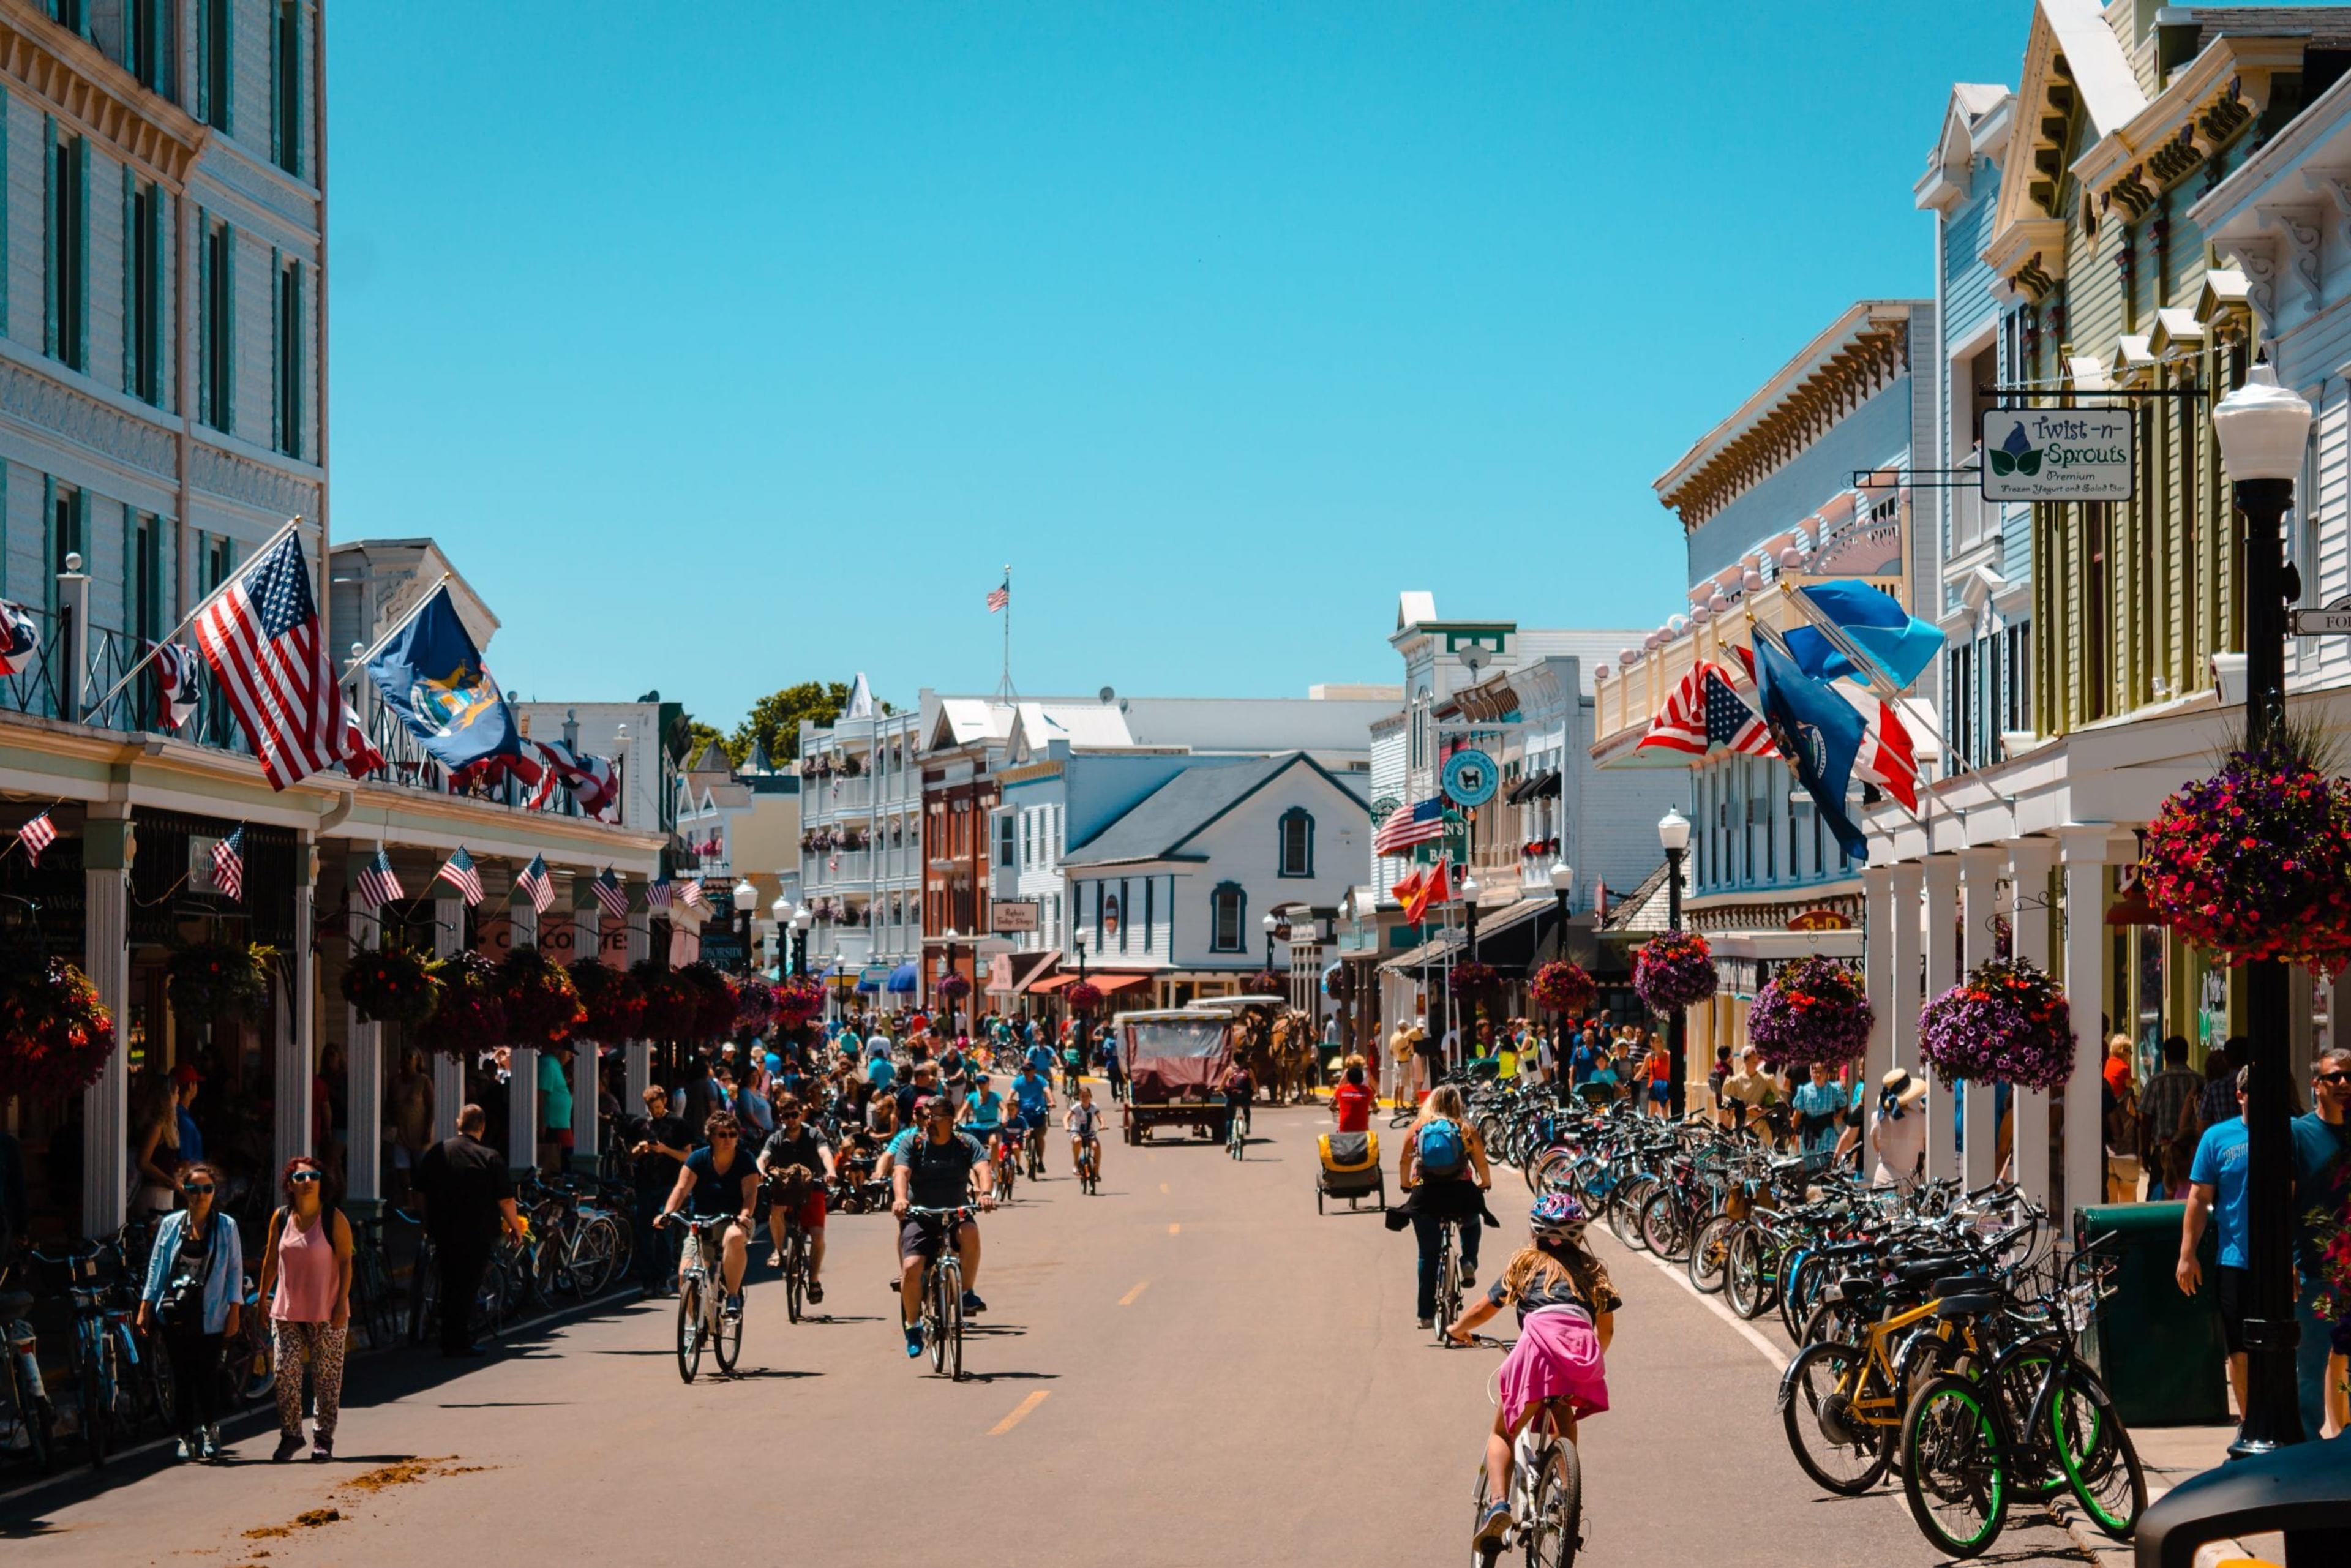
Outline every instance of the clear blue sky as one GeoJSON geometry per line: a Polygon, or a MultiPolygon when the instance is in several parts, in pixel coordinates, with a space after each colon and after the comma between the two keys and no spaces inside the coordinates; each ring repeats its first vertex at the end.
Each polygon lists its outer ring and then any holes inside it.
{"type": "Polygon", "coordinates": [[[510,691],[551,699],[628,698],[653,687],[724,727],[776,685],[866,671],[882,697],[995,685],[1000,623],[982,605],[1006,561],[1015,565],[1014,676],[1024,691],[1295,695],[1311,682],[1400,678],[1384,640],[1399,589],[1432,589],[1444,613],[1550,626],[1651,624],[1680,604],[1679,532],[1649,483],[1852,298],[1931,292],[1931,225],[1910,197],[1954,80],[2012,81],[2026,41],[2029,2],[1575,5],[763,5],[692,10],[507,0],[427,19],[407,5],[340,5],[329,11],[332,449],[337,536],[436,535],[504,620],[490,662],[510,691]]]}

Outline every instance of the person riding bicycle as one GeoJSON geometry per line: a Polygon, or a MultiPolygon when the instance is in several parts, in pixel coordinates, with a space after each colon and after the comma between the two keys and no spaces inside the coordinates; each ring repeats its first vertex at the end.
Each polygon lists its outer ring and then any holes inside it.
{"type": "Polygon", "coordinates": [[[1100,1111],[1093,1102],[1092,1085],[1081,1083],[1074,1100],[1064,1117],[1064,1124],[1071,1138],[1073,1168],[1081,1167],[1090,1153],[1096,1180],[1101,1175],[1100,1111]]]}
{"type": "Polygon", "coordinates": [[[1052,1048],[1039,1040],[1027,1045],[1020,1055],[1023,1068],[1033,1071],[1041,1079],[1049,1079],[1057,1059],[1052,1048]]]}
{"type": "Polygon", "coordinates": [[[1219,1086],[1226,1097],[1231,1113],[1239,1119],[1244,1134],[1253,1132],[1252,1110],[1256,1081],[1244,1062],[1236,1058],[1231,1063],[1219,1086]]]}
{"type": "MultiPolygon", "coordinates": [[[[985,1146],[955,1125],[956,1108],[945,1096],[932,1096],[919,1104],[920,1123],[893,1145],[893,1215],[900,1220],[902,1326],[910,1360],[922,1354],[921,1293],[925,1263],[937,1256],[949,1233],[948,1221],[938,1215],[910,1215],[910,1207],[945,1209],[963,1207],[972,1202],[972,1186],[978,1186],[977,1207],[985,1212],[995,1207],[993,1171],[985,1146]]],[[[974,1289],[980,1260],[980,1239],[977,1223],[967,1219],[954,1227],[953,1235],[966,1284],[961,1303],[966,1313],[982,1313],[987,1309],[974,1289]]]]}
{"type": "Polygon", "coordinates": [[[1460,1089],[1442,1083],[1422,1102],[1417,1116],[1404,1141],[1399,1159],[1399,1181],[1409,1196],[1388,1214],[1385,1222],[1390,1229],[1414,1228],[1418,1254],[1416,1298],[1418,1324],[1423,1329],[1435,1327],[1441,1240],[1446,1226],[1459,1226],[1460,1281],[1465,1287],[1475,1282],[1482,1224],[1488,1222],[1482,1193],[1491,1186],[1491,1176],[1481,1137],[1468,1117],[1460,1089]]]}
{"type": "Polygon", "coordinates": [[[983,1072],[973,1076],[971,1092],[963,1098],[960,1118],[964,1130],[981,1141],[982,1148],[988,1147],[1000,1134],[1004,1112],[1003,1095],[992,1088],[989,1075],[983,1072]]]}
{"type": "Polygon", "coordinates": [[[769,1263],[780,1268],[787,1218],[793,1216],[809,1237],[807,1292],[810,1303],[821,1303],[824,1298],[820,1278],[825,1255],[827,1188],[835,1172],[834,1152],[807,1118],[805,1106],[796,1096],[783,1095],[776,1101],[777,1128],[767,1139],[756,1161],[762,1178],[773,1187],[785,1184],[788,1171],[801,1170],[805,1189],[792,1207],[779,1198],[771,1202],[768,1220],[773,1247],[769,1263]]]}
{"type": "MultiPolygon", "coordinates": [[[[694,1218],[723,1221],[718,1229],[726,1312],[738,1317],[742,1311],[742,1287],[747,1261],[747,1239],[752,1228],[759,1174],[756,1160],[740,1152],[741,1126],[732,1112],[712,1112],[705,1122],[706,1145],[694,1150],[681,1168],[676,1184],[654,1223],[659,1227],[685,1208],[694,1218]]],[[[681,1257],[679,1283],[684,1284],[684,1264],[681,1257]]]]}
{"type": "Polygon", "coordinates": [[[1043,1134],[1050,1124],[1053,1106],[1050,1082],[1044,1071],[1032,1062],[1024,1067],[1012,1082],[1012,1097],[1017,1116],[1025,1133],[1036,1134],[1038,1168],[1041,1175],[1043,1165],[1043,1134]]]}
{"type": "Polygon", "coordinates": [[[1072,1039],[1064,1042],[1061,1051],[1064,1092],[1074,1099],[1079,1088],[1084,1064],[1082,1042],[1072,1039]]]}
{"type": "Polygon", "coordinates": [[[1469,1343],[1473,1331],[1506,1305],[1515,1305],[1521,1333],[1499,1369],[1499,1407],[1486,1443],[1489,1504],[1476,1529],[1472,1545],[1491,1559],[1513,1522],[1509,1507],[1514,1438],[1546,1401],[1562,1400],[1568,1406],[1563,1438],[1573,1444],[1580,1418],[1609,1409],[1603,1359],[1613,1336],[1614,1314],[1622,1305],[1604,1265],[1584,1242],[1588,1216],[1573,1193],[1543,1195],[1530,1211],[1531,1244],[1514,1254],[1484,1298],[1465,1311],[1447,1332],[1458,1343],[1469,1343]]]}

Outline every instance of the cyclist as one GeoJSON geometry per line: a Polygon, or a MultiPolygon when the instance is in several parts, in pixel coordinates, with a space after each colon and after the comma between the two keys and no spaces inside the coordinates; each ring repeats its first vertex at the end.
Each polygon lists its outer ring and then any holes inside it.
{"type": "MultiPolygon", "coordinates": [[[[756,1161],[740,1152],[741,1126],[732,1112],[714,1111],[705,1121],[706,1145],[694,1150],[680,1169],[677,1183],[654,1222],[659,1227],[687,1207],[695,1218],[725,1220],[719,1229],[726,1313],[738,1317],[742,1311],[742,1286],[747,1260],[747,1239],[752,1229],[759,1172],[756,1161]]],[[[680,1284],[684,1274],[681,1257],[680,1284]]]]}
{"type": "Polygon", "coordinates": [[[1416,1295],[1418,1325],[1425,1330],[1435,1326],[1441,1242],[1445,1226],[1459,1226],[1460,1283],[1474,1284],[1485,1211],[1483,1192],[1491,1186],[1491,1175],[1482,1140],[1468,1118],[1460,1089],[1447,1082],[1437,1087],[1425,1098],[1399,1154],[1399,1181],[1409,1196],[1386,1216],[1389,1229],[1413,1228],[1419,1256],[1416,1295]]]}
{"type": "Polygon", "coordinates": [[[1022,1065],[1042,1078],[1050,1078],[1056,1060],[1054,1051],[1041,1040],[1034,1040],[1027,1045],[1021,1055],[1022,1065]]]}
{"type": "Polygon", "coordinates": [[[1240,1119],[1244,1134],[1254,1132],[1252,1112],[1255,1086],[1253,1076],[1244,1062],[1237,1057],[1232,1062],[1219,1086],[1226,1096],[1232,1113],[1240,1119]]]}
{"type": "MultiPolygon", "coordinates": [[[[778,1125],[765,1142],[756,1165],[768,1184],[780,1184],[789,1169],[800,1167],[815,1179],[796,1210],[799,1222],[808,1235],[808,1300],[820,1304],[824,1298],[820,1278],[825,1254],[827,1187],[835,1172],[835,1153],[807,1118],[804,1105],[796,1096],[782,1095],[775,1104],[778,1125]]],[[[787,1216],[786,1205],[772,1201],[768,1218],[773,1248],[769,1265],[780,1268],[787,1216]]]]}
{"type": "Polygon", "coordinates": [[[1091,1153],[1097,1181],[1101,1173],[1100,1112],[1093,1103],[1092,1085],[1081,1083],[1076,1097],[1063,1119],[1071,1141],[1073,1169],[1081,1166],[1091,1153]]]}
{"type": "MultiPolygon", "coordinates": [[[[984,1211],[994,1209],[993,1174],[985,1147],[967,1133],[956,1130],[953,1103],[942,1095],[925,1098],[917,1108],[922,1121],[893,1144],[893,1214],[900,1219],[902,1326],[909,1359],[924,1353],[920,1324],[922,1280],[925,1262],[937,1256],[948,1235],[948,1221],[936,1215],[910,1215],[909,1207],[957,1208],[970,1203],[972,1186],[978,1188],[977,1207],[984,1211]]],[[[961,1262],[965,1285],[962,1304],[966,1313],[985,1312],[986,1305],[974,1290],[980,1260],[980,1238],[976,1222],[967,1220],[954,1228],[953,1238],[961,1262]]]]}
{"type": "MultiPolygon", "coordinates": [[[[1083,1064],[1082,1043],[1073,1039],[1064,1042],[1061,1051],[1061,1059],[1064,1092],[1073,1099],[1078,1093],[1083,1064]]],[[[1035,1036],[1031,1034],[1032,1050],[1036,1048],[1035,1036]]]]}
{"type": "Polygon", "coordinates": [[[1040,1175],[1043,1167],[1043,1149],[1045,1130],[1050,1124],[1053,1106],[1050,1082],[1045,1072],[1032,1061],[1024,1067],[1012,1083],[1012,1096],[1018,1118],[1023,1127],[1023,1136],[1034,1136],[1038,1166],[1040,1175]]]}
{"type": "Polygon", "coordinates": [[[1604,1356],[1613,1336],[1614,1312],[1622,1307],[1604,1266],[1585,1243],[1586,1213],[1573,1193],[1544,1194],[1530,1211],[1531,1244],[1514,1254],[1486,1295],[1465,1312],[1447,1331],[1457,1343],[1468,1343],[1473,1331],[1506,1305],[1515,1305],[1521,1333],[1499,1369],[1499,1407],[1486,1443],[1489,1504],[1476,1531],[1472,1545],[1491,1560],[1512,1523],[1509,1507],[1514,1438],[1545,1401],[1562,1400],[1568,1406],[1564,1439],[1575,1442],[1579,1419],[1608,1409],[1604,1356]]]}
{"type": "Polygon", "coordinates": [[[988,1148],[1000,1134],[1004,1110],[1004,1097],[992,1088],[988,1073],[981,1072],[973,1076],[971,1092],[964,1096],[959,1118],[965,1130],[980,1141],[982,1148],[988,1148]]]}

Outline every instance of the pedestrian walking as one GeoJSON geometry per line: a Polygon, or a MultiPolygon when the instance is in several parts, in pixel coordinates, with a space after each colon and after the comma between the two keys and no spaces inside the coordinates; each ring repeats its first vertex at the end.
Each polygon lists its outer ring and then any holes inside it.
{"type": "Polygon", "coordinates": [[[2342,1218],[2351,1207],[2351,1047],[2335,1045],[2320,1050],[2312,1068],[2313,1111],[2294,1119],[2296,1213],[2304,1218],[2298,1228],[2297,1258],[2301,1285],[2296,1312],[2302,1328],[2296,1371],[2305,1430],[2333,1438],[2351,1424],[2351,1389],[2346,1389],[2346,1372],[2351,1372],[2351,1314],[2322,1321],[2315,1309],[2324,1293],[2323,1241],[2314,1217],[2342,1218]]]}
{"type": "Polygon", "coordinates": [[[2193,1121],[2203,1086],[2202,1077],[2188,1066],[2189,1045],[2184,1037],[2174,1034],[2162,1042],[2163,1070],[2149,1082],[2140,1099],[2139,1153],[2143,1167],[2149,1175],[2147,1198],[2155,1200],[2177,1194],[2185,1184],[2186,1172],[2200,1131],[2193,1121]]]}
{"type": "Polygon", "coordinates": [[[672,1253],[678,1239],[674,1230],[653,1228],[652,1219],[675,1182],[677,1172],[691,1151],[691,1137],[683,1120],[671,1113],[668,1093],[657,1085],[647,1087],[642,1097],[647,1113],[639,1136],[630,1148],[635,1213],[636,1259],[641,1283],[648,1294],[658,1295],[667,1291],[675,1270],[672,1253]]]}
{"type": "Polygon", "coordinates": [[[1923,1108],[1928,1094],[1928,1083],[1896,1067],[1883,1076],[1876,1106],[1870,1116],[1869,1139],[1875,1160],[1871,1185],[1911,1191],[1922,1181],[1925,1165],[1928,1117],[1923,1108]]]}
{"type": "Polygon", "coordinates": [[[304,1371],[308,1371],[315,1419],[311,1458],[319,1462],[331,1460],[346,1352],[354,1243],[350,1226],[339,1207],[326,1203],[324,1173],[318,1160],[301,1155],[288,1161],[280,1177],[284,1204],[271,1217],[260,1272],[259,1294],[269,1302],[276,1399],[282,1431],[272,1461],[288,1461],[302,1447],[304,1371]]]}
{"type": "Polygon", "coordinates": [[[187,1207],[164,1217],[156,1235],[136,1317],[141,1333],[160,1332],[175,1372],[173,1425],[178,1435],[177,1458],[209,1461],[218,1458],[222,1347],[241,1327],[243,1272],[241,1240],[235,1221],[216,1207],[215,1198],[225,1179],[215,1166],[198,1162],[182,1168],[178,1186],[187,1207]]]}
{"type": "Polygon", "coordinates": [[[2250,1267],[2249,1233],[2249,1141],[2242,1110],[2251,1068],[2240,1068],[2234,1084],[2239,1114],[2205,1129],[2192,1161],[2175,1277],[2184,1294],[2198,1296],[2203,1281],[2199,1249],[2208,1222],[2214,1234],[2216,1257],[2214,1291],[2223,1333],[2228,1380],[2241,1420],[2246,1408],[2247,1364],[2244,1329],[2250,1267]]]}
{"type": "Polygon", "coordinates": [[[166,1078],[148,1078],[131,1115],[131,1146],[132,1153],[129,1217],[134,1218],[168,1214],[174,1208],[177,1186],[175,1173],[182,1164],[176,1092],[166,1078]]]}
{"type": "Polygon", "coordinates": [[[416,1185],[426,1204],[425,1227],[439,1260],[440,1349],[444,1357],[468,1357],[481,1354],[473,1346],[471,1311],[502,1225],[520,1240],[527,1230],[516,1208],[514,1185],[503,1155],[479,1140],[487,1120],[482,1105],[468,1103],[458,1113],[456,1134],[428,1148],[419,1163],[416,1185]]]}

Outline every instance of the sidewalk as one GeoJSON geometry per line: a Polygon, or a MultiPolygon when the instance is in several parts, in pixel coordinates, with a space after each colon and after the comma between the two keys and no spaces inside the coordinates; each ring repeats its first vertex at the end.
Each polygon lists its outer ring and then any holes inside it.
{"type": "MultiPolygon", "coordinates": [[[[2131,1435],[2146,1472],[2149,1504],[2186,1479],[2228,1462],[2227,1449],[2238,1431],[2233,1422],[2200,1426],[2133,1428],[2131,1435]]],[[[2091,1523],[2068,1494],[2061,1494],[2053,1508],[2078,1547],[2100,1568],[2133,1568],[2136,1557],[2129,1543],[2114,1542],[2091,1523]]],[[[2283,1538],[2275,1533],[2244,1539],[2217,1542],[2199,1550],[2196,1562],[2202,1568],[2231,1561],[2254,1561],[2281,1565],[2284,1560],[2283,1538]]]]}

